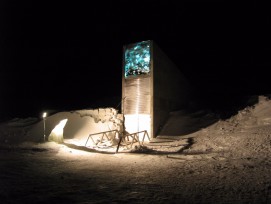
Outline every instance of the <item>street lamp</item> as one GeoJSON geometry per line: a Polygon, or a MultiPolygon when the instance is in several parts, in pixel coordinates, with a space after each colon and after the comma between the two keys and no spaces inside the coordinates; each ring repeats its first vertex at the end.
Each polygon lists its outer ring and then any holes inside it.
{"type": "Polygon", "coordinates": [[[45,129],[45,122],[47,114],[48,113],[44,112],[42,118],[43,116],[44,126],[44,143],[45,141],[45,136],[46,138],[45,129]]]}

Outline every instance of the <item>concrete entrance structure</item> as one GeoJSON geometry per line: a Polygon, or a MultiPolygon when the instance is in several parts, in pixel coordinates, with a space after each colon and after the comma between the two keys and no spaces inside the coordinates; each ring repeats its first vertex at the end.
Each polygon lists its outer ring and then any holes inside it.
{"type": "Polygon", "coordinates": [[[171,111],[178,110],[185,107],[187,105],[189,98],[189,86],[188,82],[181,73],[180,70],[158,46],[155,42],[151,40],[144,41],[126,45],[123,48],[123,62],[122,85],[122,113],[124,114],[125,120],[124,124],[127,132],[132,133],[147,130],[151,138],[156,137],[159,133],[160,128],[162,127],[171,111]]]}

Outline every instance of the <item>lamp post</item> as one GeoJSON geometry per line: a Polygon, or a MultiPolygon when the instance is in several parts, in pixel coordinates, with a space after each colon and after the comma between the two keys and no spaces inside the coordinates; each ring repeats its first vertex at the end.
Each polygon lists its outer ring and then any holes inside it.
{"type": "Polygon", "coordinates": [[[46,138],[45,129],[45,122],[47,114],[45,111],[43,114],[44,128],[44,143],[45,141],[45,136],[46,138]]]}

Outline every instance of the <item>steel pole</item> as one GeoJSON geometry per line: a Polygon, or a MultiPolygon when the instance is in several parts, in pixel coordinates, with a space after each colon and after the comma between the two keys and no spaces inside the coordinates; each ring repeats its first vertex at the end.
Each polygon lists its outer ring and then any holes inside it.
{"type": "Polygon", "coordinates": [[[44,143],[45,141],[46,136],[45,131],[45,120],[46,120],[44,116],[44,143]]]}

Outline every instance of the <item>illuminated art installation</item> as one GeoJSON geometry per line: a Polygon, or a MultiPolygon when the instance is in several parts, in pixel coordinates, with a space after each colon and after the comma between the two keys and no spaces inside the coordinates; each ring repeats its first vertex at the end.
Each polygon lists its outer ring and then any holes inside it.
{"type": "Polygon", "coordinates": [[[133,133],[147,130],[150,137],[156,137],[168,116],[169,112],[185,106],[188,100],[188,84],[185,78],[181,75],[180,71],[176,66],[158,46],[155,42],[150,40],[140,42],[126,45],[123,48],[122,100],[122,112],[125,118],[125,130],[129,133],[133,133]]]}
{"type": "Polygon", "coordinates": [[[141,75],[145,75],[149,73],[150,73],[150,43],[149,41],[146,41],[138,43],[137,44],[125,50],[125,63],[124,67],[125,71],[125,77],[141,75]]]}

